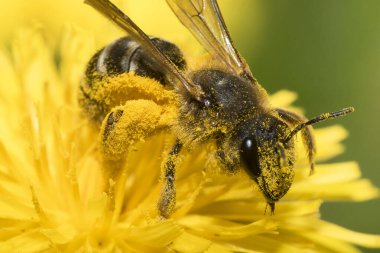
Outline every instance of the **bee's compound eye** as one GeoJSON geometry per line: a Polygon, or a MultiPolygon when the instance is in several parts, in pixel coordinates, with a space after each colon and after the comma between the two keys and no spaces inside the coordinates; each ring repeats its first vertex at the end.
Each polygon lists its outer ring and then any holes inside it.
{"type": "Polygon", "coordinates": [[[261,170],[259,162],[258,150],[257,143],[254,137],[248,137],[243,140],[241,147],[240,156],[241,154],[241,161],[242,161],[247,172],[251,177],[255,178],[260,176],[261,174],[261,170]]]}

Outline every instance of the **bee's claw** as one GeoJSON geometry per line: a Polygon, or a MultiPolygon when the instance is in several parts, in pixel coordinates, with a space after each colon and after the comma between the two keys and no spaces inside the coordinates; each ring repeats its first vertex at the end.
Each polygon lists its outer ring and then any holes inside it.
{"type": "Polygon", "coordinates": [[[275,203],[273,202],[267,202],[267,204],[265,208],[264,215],[266,215],[266,212],[269,205],[270,208],[270,215],[272,216],[274,215],[275,207],[275,203]]]}

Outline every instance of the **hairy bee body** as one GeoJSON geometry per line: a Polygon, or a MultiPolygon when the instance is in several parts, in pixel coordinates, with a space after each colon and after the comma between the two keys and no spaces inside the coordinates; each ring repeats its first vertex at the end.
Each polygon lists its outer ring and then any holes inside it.
{"type": "MultiPolygon", "coordinates": [[[[271,110],[268,104],[268,96],[263,88],[259,84],[253,85],[244,78],[227,73],[220,68],[205,69],[189,72],[190,79],[202,88],[207,95],[204,101],[195,100],[185,89],[175,89],[171,86],[166,85],[167,76],[164,70],[160,68],[160,64],[148,57],[144,58],[147,54],[139,45],[128,37],[124,37],[112,43],[94,55],[87,66],[86,77],[86,83],[81,88],[81,92],[84,98],[82,104],[87,106],[88,113],[98,112],[96,118],[100,121],[104,120],[103,143],[107,143],[108,136],[124,112],[123,109],[111,112],[112,106],[105,107],[103,103],[105,99],[92,101],[89,95],[86,99],[85,94],[94,94],[99,89],[104,87],[108,81],[100,79],[119,75],[123,73],[133,72],[137,75],[154,79],[176,94],[178,101],[178,112],[176,120],[170,122],[168,126],[176,136],[180,144],[191,149],[191,148],[212,139],[216,140],[218,149],[216,156],[225,170],[233,173],[237,171],[243,161],[241,161],[242,154],[241,145],[248,135],[258,145],[266,145],[268,150],[290,132],[289,126],[275,116],[271,115],[271,110]],[[256,140],[251,136],[254,130],[260,138],[256,140]],[[88,107],[92,103],[94,107],[88,107]],[[273,128],[268,131],[268,127],[273,128]]],[[[262,152],[255,162],[247,165],[246,169],[249,175],[257,181],[263,169],[278,166],[280,162],[279,156],[274,150],[271,154],[262,152]],[[266,163],[259,164],[257,160],[262,160],[266,163]],[[271,159],[276,156],[279,159],[271,159]]],[[[271,186],[273,191],[265,190],[274,194],[265,196],[273,202],[282,197],[290,186],[294,173],[292,169],[277,175],[283,179],[278,181],[277,186],[271,186]]],[[[162,51],[166,53],[170,52],[172,57],[177,59],[178,68],[186,69],[185,61],[180,50],[175,45],[165,41],[166,48],[175,48],[175,55],[172,50],[162,51]]],[[[287,157],[286,166],[293,166],[294,157],[293,140],[287,144],[286,153],[287,157]]],[[[119,104],[127,103],[127,95],[124,101],[120,99],[119,104]]],[[[247,154],[247,162],[252,158],[247,154]]],[[[142,97],[136,97],[133,99],[142,99],[142,97]]],[[[105,91],[110,92],[108,86],[105,91]]]]}
{"type": "Polygon", "coordinates": [[[178,47],[171,43],[161,39],[149,37],[126,15],[108,0],[86,0],[86,2],[124,29],[132,37],[124,37],[103,48],[90,61],[87,68],[85,80],[80,87],[80,103],[91,118],[102,122],[100,134],[104,158],[108,164],[121,164],[130,145],[135,141],[142,140],[162,128],[169,128],[176,137],[176,141],[164,165],[164,186],[158,204],[159,215],[166,218],[173,212],[175,204],[175,176],[176,158],[183,147],[190,149],[205,141],[215,141],[216,145],[215,155],[223,169],[233,173],[242,167],[259,187],[273,213],[277,202],[287,193],[293,183],[295,158],[294,137],[300,131],[307,153],[312,173],[314,167],[315,145],[310,125],[326,119],[337,117],[352,112],[354,108],[346,108],[336,112],[323,114],[308,121],[301,115],[279,108],[273,108],[269,105],[267,93],[253,76],[247,63],[234,47],[216,0],[165,0],[178,18],[210,54],[214,66],[197,70],[188,70],[183,56],[178,47]],[[150,96],[146,96],[144,89],[149,93],[153,87],[137,88],[133,86],[133,76],[127,75],[127,85],[107,81],[124,73],[131,73],[141,77],[155,79],[161,91],[150,96]]]}

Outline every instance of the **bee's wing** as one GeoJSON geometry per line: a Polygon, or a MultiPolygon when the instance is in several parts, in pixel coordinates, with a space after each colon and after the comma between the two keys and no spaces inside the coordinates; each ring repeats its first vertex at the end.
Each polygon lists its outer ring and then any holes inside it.
{"type": "Polygon", "coordinates": [[[162,65],[171,77],[179,80],[186,90],[188,90],[198,101],[202,100],[204,94],[200,86],[193,83],[190,78],[186,74],[181,72],[171,61],[168,57],[163,54],[152,42],[149,38],[132,20],[113,4],[108,0],[85,0],[85,3],[90,5],[117,24],[120,28],[124,29],[131,37],[142,45],[151,55],[156,61],[162,64],[162,65]]]}
{"type": "Polygon", "coordinates": [[[187,27],[205,48],[211,54],[226,65],[232,73],[254,80],[248,65],[235,48],[231,39],[217,3],[216,0],[166,0],[172,10],[185,27],[187,27]]]}

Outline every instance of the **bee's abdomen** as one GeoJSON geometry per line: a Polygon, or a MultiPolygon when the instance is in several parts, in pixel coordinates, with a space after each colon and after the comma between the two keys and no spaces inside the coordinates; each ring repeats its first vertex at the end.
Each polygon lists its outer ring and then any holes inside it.
{"type": "MultiPolygon", "coordinates": [[[[86,76],[90,84],[90,86],[94,78],[116,75],[127,72],[133,72],[138,75],[155,79],[163,84],[167,84],[168,82],[167,74],[161,64],[157,62],[142,48],[140,44],[129,37],[124,37],[115,41],[101,50],[93,56],[88,65],[86,72],[86,76]]],[[[176,45],[167,41],[157,38],[151,38],[152,42],[181,70],[187,66],[181,51],[176,45]]]]}
{"type": "Polygon", "coordinates": [[[133,56],[140,47],[138,43],[134,41],[127,37],[123,37],[115,41],[102,49],[95,54],[91,59],[88,65],[86,72],[86,77],[90,79],[96,76],[101,76],[114,75],[130,71],[130,65],[133,60],[133,56]]]}
{"type": "MultiPolygon", "coordinates": [[[[107,87],[105,78],[119,75],[124,73],[133,72],[137,75],[154,79],[164,85],[169,84],[169,80],[166,72],[161,63],[154,60],[144,49],[140,44],[129,37],[123,37],[113,42],[96,53],[90,60],[85,73],[85,77],[80,86],[79,97],[79,102],[88,116],[97,121],[101,121],[110,110],[110,106],[107,102],[100,99],[98,95],[113,94],[107,87]]],[[[176,45],[167,41],[157,38],[151,38],[152,41],[159,49],[163,53],[181,70],[186,69],[186,63],[182,53],[176,45]]],[[[116,104],[124,104],[127,99],[122,96],[118,96],[121,97],[116,104]]],[[[128,93],[128,91],[117,90],[118,95],[128,93]]]]}

